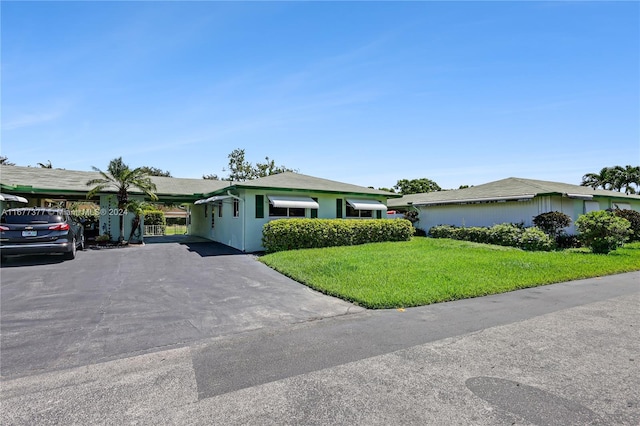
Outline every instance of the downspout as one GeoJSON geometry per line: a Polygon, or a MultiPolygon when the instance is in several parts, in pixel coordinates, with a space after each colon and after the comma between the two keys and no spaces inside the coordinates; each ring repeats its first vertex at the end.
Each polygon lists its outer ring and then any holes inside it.
{"type": "Polygon", "coordinates": [[[233,194],[228,190],[226,194],[242,203],[242,228],[241,251],[245,253],[245,249],[246,245],[245,243],[246,237],[245,239],[246,229],[246,218],[244,200],[241,198],[233,194]]]}

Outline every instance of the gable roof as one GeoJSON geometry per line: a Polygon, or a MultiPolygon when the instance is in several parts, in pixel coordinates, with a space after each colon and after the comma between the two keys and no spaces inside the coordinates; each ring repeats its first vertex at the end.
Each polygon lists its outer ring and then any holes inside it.
{"type": "Polygon", "coordinates": [[[631,195],[609,190],[595,190],[590,187],[556,182],[510,177],[500,180],[463,189],[406,195],[401,198],[387,201],[389,208],[398,208],[412,205],[451,204],[470,202],[525,199],[540,195],[560,195],[572,198],[580,198],[589,199],[595,196],[640,200],[640,195],[631,195]]]}
{"type": "Polygon", "coordinates": [[[341,182],[315,177],[293,172],[285,172],[243,182],[237,182],[232,185],[236,188],[292,190],[303,192],[319,192],[364,195],[372,195],[390,197],[398,197],[401,195],[393,193],[341,182]]]}

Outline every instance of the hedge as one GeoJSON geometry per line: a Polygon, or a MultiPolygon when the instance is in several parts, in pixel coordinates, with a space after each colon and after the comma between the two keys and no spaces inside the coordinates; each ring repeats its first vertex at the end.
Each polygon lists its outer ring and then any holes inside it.
{"type": "Polygon", "coordinates": [[[375,219],[355,220],[333,219],[278,219],[263,225],[263,231],[262,244],[267,252],[336,246],[354,245],[377,242],[392,241],[406,241],[410,240],[415,231],[410,221],[403,219],[375,219]]]}
{"type": "Polygon", "coordinates": [[[446,238],[469,241],[480,243],[517,247],[525,250],[538,251],[548,251],[553,249],[555,245],[555,240],[536,227],[526,228],[516,225],[507,223],[503,223],[489,227],[470,227],[466,228],[447,225],[441,225],[433,227],[429,230],[429,236],[436,238],[446,238]]]}

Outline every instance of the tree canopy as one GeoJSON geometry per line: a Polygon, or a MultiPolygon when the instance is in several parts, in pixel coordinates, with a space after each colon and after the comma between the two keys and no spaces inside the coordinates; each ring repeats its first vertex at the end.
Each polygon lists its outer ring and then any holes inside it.
{"type": "Polygon", "coordinates": [[[411,179],[413,180],[404,179],[398,180],[394,188],[398,190],[398,192],[404,195],[419,193],[426,193],[430,192],[441,191],[442,189],[437,183],[427,178],[422,178],[418,179],[411,179]]]}
{"type": "Polygon", "coordinates": [[[10,162],[6,156],[0,156],[0,164],[3,165],[11,166],[15,166],[15,163],[10,162]]]}
{"type": "Polygon", "coordinates": [[[147,166],[143,166],[138,168],[139,169],[144,173],[149,176],[151,176],[172,177],[171,173],[169,171],[165,171],[159,168],[147,166]]]}
{"type": "Polygon", "coordinates": [[[259,162],[254,165],[246,160],[245,155],[245,150],[239,148],[232,151],[228,156],[228,176],[224,178],[220,178],[217,174],[213,174],[203,175],[203,179],[218,180],[222,179],[240,182],[285,172],[296,172],[297,170],[291,169],[283,165],[277,166],[275,162],[267,156],[264,163],[259,162]]]}

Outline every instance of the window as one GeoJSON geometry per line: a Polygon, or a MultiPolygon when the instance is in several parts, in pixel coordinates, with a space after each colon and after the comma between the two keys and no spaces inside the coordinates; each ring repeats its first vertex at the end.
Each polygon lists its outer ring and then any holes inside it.
{"type": "Polygon", "coordinates": [[[258,218],[264,218],[264,195],[256,195],[255,198],[255,217],[258,218]]]}
{"type": "Polygon", "coordinates": [[[382,218],[382,212],[387,210],[386,206],[381,202],[377,200],[370,200],[346,199],[347,203],[346,216],[349,218],[374,218],[374,213],[372,212],[376,211],[376,218],[382,218]]]}
{"type": "Polygon", "coordinates": [[[305,217],[305,208],[281,207],[274,207],[271,203],[269,206],[269,217],[305,217]]]}
{"type": "Polygon", "coordinates": [[[373,216],[373,211],[371,210],[359,210],[355,209],[352,205],[348,203],[347,205],[346,212],[346,217],[355,218],[372,218],[373,216]]]}
{"type": "Polygon", "coordinates": [[[599,202],[595,201],[585,201],[584,204],[584,212],[587,213],[591,212],[592,211],[596,211],[600,210],[599,202]]]}
{"type": "Polygon", "coordinates": [[[628,203],[618,203],[617,202],[613,203],[613,209],[626,210],[631,210],[631,205],[628,203]]]}
{"type": "Polygon", "coordinates": [[[306,209],[317,209],[319,206],[316,200],[308,197],[269,195],[269,217],[306,217],[306,209]]]}
{"type": "Polygon", "coordinates": [[[233,217],[239,217],[239,200],[235,198],[233,200],[233,217]]]}

